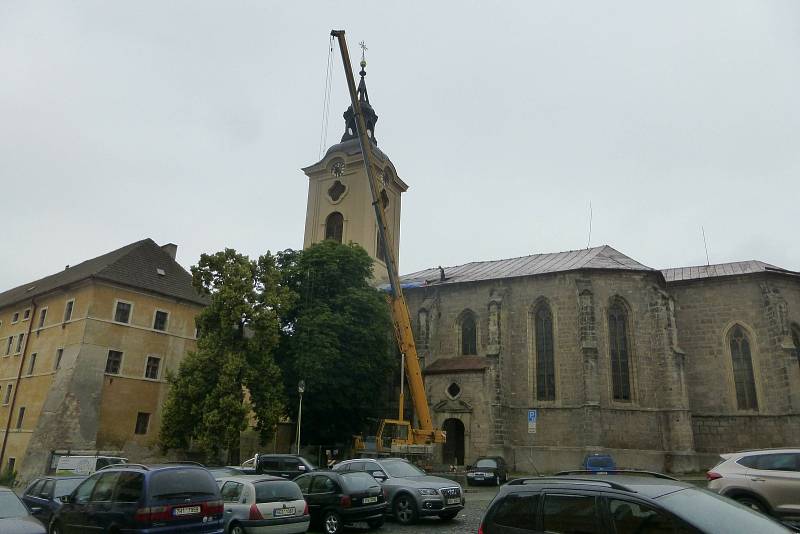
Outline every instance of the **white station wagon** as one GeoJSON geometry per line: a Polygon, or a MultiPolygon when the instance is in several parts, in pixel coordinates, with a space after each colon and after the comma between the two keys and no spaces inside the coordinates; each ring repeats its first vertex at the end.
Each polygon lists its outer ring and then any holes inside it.
{"type": "Polygon", "coordinates": [[[264,475],[225,477],[217,479],[219,485],[224,506],[225,534],[293,534],[306,532],[309,528],[310,518],[308,507],[297,484],[279,477],[264,475]]]}

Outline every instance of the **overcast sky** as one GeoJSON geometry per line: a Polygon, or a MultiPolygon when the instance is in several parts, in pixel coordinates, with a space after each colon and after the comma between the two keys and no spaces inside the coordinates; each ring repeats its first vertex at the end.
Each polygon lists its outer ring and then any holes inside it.
{"type": "MultiPolygon", "coordinates": [[[[13,287],[146,237],[179,244],[178,260],[188,268],[202,253],[232,247],[250,255],[302,246],[308,180],[299,169],[318,161],[330,28],[345,28],[355,62],[359,40],[367,41],[369,97],[379,117],[375,136],[411,189],[403,197],[401,271],[587,247],[589,201],[593,206],[591,245],[607,244],[654,268],[705,264],[701,226],[705,228],[711,263],[758,259],[799,271],[798,212],[800,201],[800,1],[632,2],[280,2],[122,1],[38,2],[1,0],[0,5],[0,244],[0,290],[13,287]]],[[[327,146],[338,142],[345,127],[341,115],[349,103],[339,53],[335,55],[327,146]]]]}

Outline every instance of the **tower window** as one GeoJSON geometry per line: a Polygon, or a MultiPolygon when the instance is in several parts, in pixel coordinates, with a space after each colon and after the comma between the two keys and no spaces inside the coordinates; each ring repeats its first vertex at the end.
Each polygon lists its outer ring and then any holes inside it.
{"type": "Polygon", "coordinates": [[[623,401],[631,401],[631,396],[629,361],[629,342],[627,332],[627,315],[624,305],[619,302],[614,302],[610,308],[608,314],[609,339],[613,394],[614,400],[623,401]]]}
{"type": "Polygon", "coordinates": [[[450,398],[455,399],[461,394],[461,387],[456,383],[454,382],[449,385],[447,389],[447,393],[450,398]]]}
{"type": "Polygon", "coordinates": [[[332,240],[342,244],[343,237],[343,224],[344,220],[342,214],[338,212],[333,212],[327,217],[325,225],[325,240],[332,240]]]}
{"type": "Polygon", "coordinates": [[[337,202],[345,194],[346,188],[340,180],[336,180],[331,186],[328,190],[328,194],[330,198],[333,202],[337,202]]]}
{"type": "Polygon", "coordinates": [[[741,326],[737,325],[732,329],[730,336],[730,346],[738,410],[758,410],[758,405],[756,395],[753,367],[749,340],[744,330],[741,326]]]}

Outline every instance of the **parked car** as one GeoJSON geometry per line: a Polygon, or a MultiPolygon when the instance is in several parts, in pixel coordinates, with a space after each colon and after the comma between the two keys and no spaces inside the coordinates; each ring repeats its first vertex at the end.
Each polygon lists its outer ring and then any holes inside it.
{"type": "Polygon", "coordinates": [[[46,527],[36,518],[31,513],[27,507],[11,489],[4,487],[0,487],[0,532],[3,534],[46,534],[46,527]]]}
{"type": "Polygon", "coordinates": [[[219,481],[221,488],[221,494],[224,504],[224,525],[226,534],[267,534],[271,533],[288,534],[303,533],[307,531],[310,523],[309,508],[299,487],[296,483],[282,478],[266,475],[223,477],[219,481]]]}
{"type": "Polygon", "coordinates": [[[35,479],[25,490],[22,497],[24,503],[43,524],[48,525],[53,514],[62,504],[60,497],[70,494],[87,476],[48,476],[35,479]]]}
{"type": "Polygon", "coordinates": [[[594,474],[522,478],[513,480],[501,487],[484,515],[479,532],[486,534],[506,534],[522,532],[569,532],[622,534],[645,533],[671,533],[678,534],[701,533],[717,534],[742,533],[777,534],[793,531],[770,518],[717,494],[663,475],[642,473],[641,475],[625,474],[616,475],[594,474]]]}
{"type": "Polygon", "coordinates": [[[256,454],[252,462],[256,474],[267,474],[282,477],[291,480],[302,474],[315,470],[316,468],[313,464],[301,456],[285,454],[256,454]]]}
{"type": "Polygon", "coordinates": [[[312,522],[321,526],[324,534],[339,534],[344,525],[359,522],[366,522],[370,528],[378,528],[383,525],[387,505],[384,492],[377,480],[367,473],[359,472],[340,473],[332,471],[317,471],[302,475],[295,480],[308,504],[312,522]]]}
{"type": "Polygon", "coordinates": [[[448,479],[428,475],[405,459],[398,458],[376,459],[364,459],[348,460],[335,465],[333,469],[337,472],[367,472],[378,480],[386,492],[389,505],[387,512],[392,514],[399,523],[406,524],[415,523],[420,516],[437,516],[445,520],[453,519],[464,506],[465,501],[461,485],[448,479]]]}
{"type": "Polygon", "coordinates": [[[56,475],[88,475],[100,470],[110,465],[114,465],[128,462],[127,458],[110,456],[69,455],[71,456],[61,456],[58,460],[56,468],[56,475]]]}
{"type": "Polygon", "coordinates": [[[62,497],[63,504],[55,513],[50,525],[50,534],[74,534],[89,532],[165,533],[170,532],[223,534],[223,505],[218,486],[209,472],[203,467],[185,464],[156,465],[122,464],[104,469],[86,479],[69,495],[62,497]]]}
{"type": "Polygon", "coordinates": [[[737,501],[758,511],[780,517],[795,516],[800,517],[800,449],[773,449],[748,451],[721,455],[721,462],[707,472],[708,489],[737,501]]]}
{"type": "Polygon", "coordinates": [[[592,471],[601,471],[616,470],[617,468],[616,464],[611,455],[600,453],[595,453],[586,455],[581,465],[581,470],[592,471]]]}
{"type": "Polygon", "coordinates": [[[499,485],[507,481],[507,465],[505,461],[502,457],[496,456],[494,457],[482,457],[477,460],[474,465],[469,468],[466,473],[467,485],[487,483],[495,485],[499,485]]]}

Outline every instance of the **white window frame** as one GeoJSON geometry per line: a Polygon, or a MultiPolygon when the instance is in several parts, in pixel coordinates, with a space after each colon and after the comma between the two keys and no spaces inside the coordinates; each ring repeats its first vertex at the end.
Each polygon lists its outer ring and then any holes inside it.
{"type": "Polygon", "coordinates": [[[151,354],[146,357],[143,377],[148,380],[159,380],[161,376],[162,366],[161,367],[162,359],[160,356],[151,354]],[[158,361],[158,366],[156,376],[155,378],[147,376],[147,369],[150,358],[157,359],[158,361]]]}
{"type": "Polygon", "coordinates": [[[13,390],[13,384],[9,382],[6,386],[4,393],[2,406],[6,406],[9,405],[12,396],[13,390]]]}
{"type": "Polygon", "coordinates": [[[169,325],[170,317],[171,313],[167,310],[157,308],[153,314],[153,319],[151,323],[151,327],[154,331],[161,332],[167,332],[169,325]],[[167,314],[167,318],[165,324],[164,330],[155,329],[155,323],[156,317],[158,312],[162,312],[167,314]]]}
{"type": "Polygon", "coordinates": [[[34,373],[38,353],[35,352],[30,355],[30,358],[28,362],[28,368],[26,372],[26,376],[32,376],[34,373]]]}
{"type": "Polygon", "coordinates": [[[24,423],[24,417],[27,412],[26,406],[21,406],[18,408],[17,415],[14,430],[18,431],[23,429],[24,423]]]}
{"type": "Polygon", "coordinates": [[[61,363],[63,359],[64,347],[60,347],[56,349],[56,351],[53,370],[56,371],[60,369],[61,363]]]}
{"type": "Polygon", "coordinates": [[[20,313],[21,312],[17,311],[12,314],[11,325],[16,324],[19,322],[20,318],[20,313]]]}
{"type": "Polygon", "coordinates": [[[71,298],[66,301],[65,304],[64,308],[64,312],[62,316],[62,323],[70,322],[74,313],[75,302],[75,298],[71,298]],[[70,314],[69,318],[66,318],[66,310],[70,303],[72,303],[72,309],[70,310],[70,314]]]}
{"type": "Polygon", "coordinates": [[[21,354],[24,350],[25,346],[25,333],[19,333],[17,339],[17,346],[15,350],[14,354],[17,355],[21,354]]]}
{"type": "Polygon", "coordinates": [[[12,354],[11,350],[13,346],[14,338],[15,336],[11,335],[9,336],[8,337],[8,342],[6,346],[6,350],[4,355],[3,356],[3,357],[7,357],[11,355],[12,354]]]}
{"type": "Polygon", "coordinates": [[[112,310],[112,322],[116,324],[125,325],[131,325],[133,317],[134,309],[134,304],[133,302],[121,299],[115,299],[114,306],[112,310]],[[119,303],[122,303],[130,305],[130,310],[128,319],[128,323],[116,321],[116,311],[119,303]]]}
{"type": "Polygon", "coordinates": [[[31,316],[31,309],[30,307],[23,310],[22,321],[24,322],[30,320],[31,316]],[[26,316],[27,313],[27,318],[26,316]]]}
{"type": "Polygon", "coordinates": [[[111,376],[118,376],[122,375],[123,366],[124,362],[125,355],[125,351],[120,350],[113,348],[109,348],[106,352],[106,363],[104,367],[104,374],[111,376]],[[109,354],[112,351],[118,352],[121,354],[119,366],[119,369],[117,373],[111,373],[106,370],[107,367],[109,354]]]}
{"type": "Polygon", "coordinates": [[[44,328],[44,323],[46,322],[46,318],[48,310],[48,307],[44,307],[40,308],[39,313],[39,319],[37,323],[37,330],[40,329],[44,328]]]}

